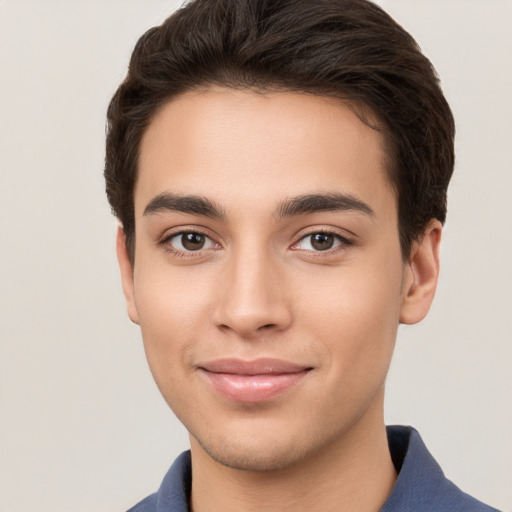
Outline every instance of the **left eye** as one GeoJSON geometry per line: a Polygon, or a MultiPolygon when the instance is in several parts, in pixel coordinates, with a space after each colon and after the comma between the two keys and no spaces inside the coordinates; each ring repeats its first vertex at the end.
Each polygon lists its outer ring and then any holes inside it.
{"type": "Polygon", "coordinates": [[[216,244],[207,236],[203,234],[194,232],[182,232],[173,236],[168,239],[168,243],[177,251],[190,252],[215,248],[216,244]]]}
{"type": "Polygon", "coordinates": [[[334,234],[328,233],[313,233],[301,238],[295,247],[302,250],[317,251],[325,251],[342,245],[343,241],[340,236],[334,234]]]}

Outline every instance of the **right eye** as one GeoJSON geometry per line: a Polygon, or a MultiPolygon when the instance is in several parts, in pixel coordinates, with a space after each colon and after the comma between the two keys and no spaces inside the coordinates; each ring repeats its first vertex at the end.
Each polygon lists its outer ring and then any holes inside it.
{"type": "Polygon", "coordinates": [[[177,252],[190,252],[213,249],[219,246],[207,236],[201,233],[193,232],[180,232],[169,237],[165,242],[166,244],[170,245],[173,250],[177,252]]]}

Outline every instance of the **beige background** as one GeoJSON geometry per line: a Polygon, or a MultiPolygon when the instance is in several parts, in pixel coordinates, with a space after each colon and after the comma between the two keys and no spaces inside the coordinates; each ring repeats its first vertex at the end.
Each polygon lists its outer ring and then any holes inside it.
{"type": "MultiPolygon", "coordinates": [[[[104,197],[102,177],[105,111],[110,96],[125,73],[129,54],[140,33],[163,20],[178,3],[160,0],[6,0],[0,1],[0,263],[0,512],[122,511],[157,488],[172,459],[187,446],[186,433],[164,404],[147,369],[138,331],[125,315],[114,252],[115,224],[104,197]]],[[[414,424],[450,478],[469,492],[503,510],[512,510],[512,121],[512,4],[511,0],[381,0],[381,4],[413,34],[439,71],[458,123],[456,172],[451,189],[449,214],[443,246],[443,268],[437,300],[429,318],[419,327],[402,327],[388,385],[387,422],[414,424]]]]}

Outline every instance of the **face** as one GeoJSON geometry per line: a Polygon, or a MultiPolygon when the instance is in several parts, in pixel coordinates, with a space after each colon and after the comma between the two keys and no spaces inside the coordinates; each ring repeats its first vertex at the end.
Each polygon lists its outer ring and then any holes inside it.
{"type": "Polygon", "coordinates": [[[135,188],[136,244],[134,265],[131,269],[120,237],[118,246],[130,318],[140,324],[149,365],[164,398],[191,434],[192,450],[202,450],[227,466],[249,469],[285,468],[342,443],[354,430],[370,428],[382,421],[383,388],[400,320],[410,320],[411,297],[422,272],[402,260],[398,235],[396,201],[384,170],[384,149],[381,135],[361,122],[348,106],[331,99],[298,93],[254,93],[217,88],[184,94],[164,106],[153,119],[142,139],[138,181],[135,188]]]}

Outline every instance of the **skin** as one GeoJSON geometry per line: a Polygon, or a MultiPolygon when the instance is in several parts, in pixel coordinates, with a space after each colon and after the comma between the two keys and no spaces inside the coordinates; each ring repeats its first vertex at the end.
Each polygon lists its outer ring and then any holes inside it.
{"type": "Polygon", "coordinates": [[[387,446],[383,414],[384,383],[392,355],[399,323],[416,323],[426,315],[434,295],[439,267],[440,222],[431,222],[405,262],[399,246],[396,199],[384,171],[385,149],[381,134],[362,123],[348,106],[332,99],[297,93],[260,93],[212,88],[183,94],[162,107],[148,127],[141,144],[139,175],[135,191],[136,244],[134,265],[127,255],[122,228],[118,232],[118,254],[129,317],[140,325],[150,369],[166,401],[190,433],[193,470],[191,507],[197,512],[213,510],[339,510],[378,511],[391,491],[396,477],[387,446]],[[249,360],[270,356],[312,368],[299,384],[262,403],[247,404],[229,400],[215,391],[198,369],[204,362],[227,357],[249,360]],[[310,211],[279,217],[279,206],[290,198],[341,193],[369,206],[371,213],[357,209],[310,211]],[[205,198],[218,207],[223,218],[205,215],[203,211],[146,210],[155,197],[167,193],[205,198]],[[206,236],[202,250],[185,251],[180,233],[198,231],[206,236]],[[311,243],[312,233],[332,233],[333,248],[319,252],[311,243]]]}

